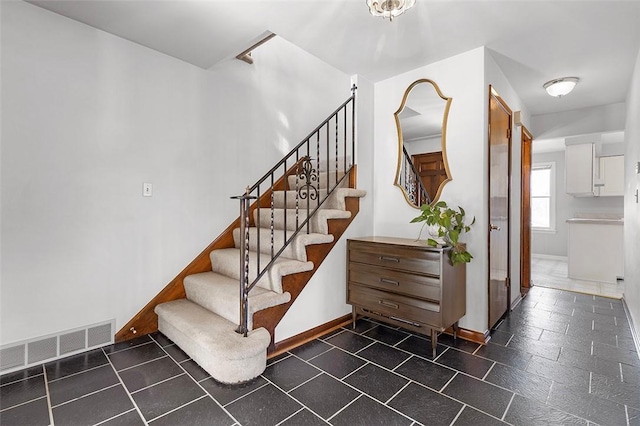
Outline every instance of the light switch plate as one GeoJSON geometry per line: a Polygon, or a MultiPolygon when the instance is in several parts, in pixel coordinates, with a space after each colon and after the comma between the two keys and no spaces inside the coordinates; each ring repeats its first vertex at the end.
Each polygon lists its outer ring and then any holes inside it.
{"type": "Polygon", "coordinates": [[[153,193],[153,187],[152,183],[143,183],[143,196],[147,197],[151,197],[153,193]]]}

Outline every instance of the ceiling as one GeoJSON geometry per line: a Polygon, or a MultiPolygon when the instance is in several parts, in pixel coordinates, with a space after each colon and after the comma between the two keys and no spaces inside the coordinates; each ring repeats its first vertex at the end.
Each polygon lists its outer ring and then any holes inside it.
{"type": "Polygon", "coordinates": [[[267,31],[273,32],[348,74],[358,74],[375,82],[484,45],[488,48],[532,115],[550,113],[624,101],[640,45],[640,1],[514,0],[417,0],[415,7],[391,22],[370,15],[363,0],[118,0],[33,0],[34,4],[193,64],[205,69],[232,58],[255,42],[267,31]],[[572,94],[559,99],[548,96],[542,87],[544,82],[562,76],[577,76],[582,80],[572,94]]]}

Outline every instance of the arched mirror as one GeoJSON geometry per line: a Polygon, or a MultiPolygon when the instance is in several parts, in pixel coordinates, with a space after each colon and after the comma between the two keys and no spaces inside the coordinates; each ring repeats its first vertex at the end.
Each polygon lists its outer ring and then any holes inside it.
{"type": "Polygon", "coordinates": [[[444,185],[452,179],[447,161],[446,148],[446,128],[449,109],[452,99],[443,95],[436,83],[428,79],[421,79],[414,82],[406,89],[400,106],[394,114],[397,128],[398,140],[398,162],[395,180],[394,184],[402,190],[406,200],[411,206],[418,208],[423,204],[431,204],[438,200],[444,185]]]}

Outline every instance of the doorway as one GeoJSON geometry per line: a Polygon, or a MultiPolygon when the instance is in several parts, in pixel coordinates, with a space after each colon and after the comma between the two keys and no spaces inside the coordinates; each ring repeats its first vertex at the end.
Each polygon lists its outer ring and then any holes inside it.
{"type": "Polygon", "coordinates": [[[433,199],[437,197],[438,190],[443,182],[447,180],[447,173],[442,151],[432,152],[412,155],[412,161],[417,173],[420,177],[424,188],[431,199],[433,199]]]}
{"type": "Polygon", "coordinates": [[[489,330],[493,327],[509,309],[510,303],[510,202],[511,147],[512,111],[493,88],[489,86],[489,193],[488,204],[489,230],[488,246],[489,256],[489,330]]]}
{"type": "Polygon", "coordinates": [[[521,276],[520,277],[520,289],[521,295],[525,295],[529,290],[531,286],[531,183],[532,155],[532,141],[533,137],[526,127],[522,124],[520,137],[521,145],[521,224],[520,228],[521,232],[520,265],[521,276]]]}

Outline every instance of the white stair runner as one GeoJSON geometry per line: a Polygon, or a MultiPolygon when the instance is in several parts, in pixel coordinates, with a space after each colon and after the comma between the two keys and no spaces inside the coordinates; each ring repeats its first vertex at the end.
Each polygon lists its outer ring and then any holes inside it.
{"type": "MultiPolygon", "coordinates": [[[[335,238],[328,233],[328,219],[348,219],[352,215],[346,209],[345,197],[363,197],[367,192],[356,189],[342,187],[336,188],[310,221],[310,233],[303,229],[286,248],[270,269],[260,279],[249,295],[248,329],[251,330],[247,338],[235,332],[240,316],[239,276],[240,272],[240,242],[242,237],[238,228],[232,232],[236,248],[219,249],[211,252],[212,271],[188,276],[183,280],[187,298],[158,305],[155,310],[159,317],[158,329],[175,342],[215,379],[224,383],[236,383],[250,380],[262,373],[266,365],[266,351],[272,338],[264,328],[253,330],[253,314],[257,311],[289,302],[292,296],[282,288],[282,276],[313,270],[314,264],[306,259],[306,245],[332,243],[335,238]]],[[[273,252],[277,253],[297,228],[296,215],[300,224],[307,216],[306,201],[298,198],[299,209],[296,214],[296,191],[274,191],[274,210],[272,219],[271,209],[256,209],[253,214],[258,227],[249,228],[249,283],[253,282],[257,275],[258,258],[261,270],[270,262],[273,242],[273,252]],[[256,252],[260,236],[260,253],[256,252]],[[285,216],[287,232],[285,236],[285,216]]],[[[336,181],[336,173],[320,173],[319,186],[319,196],[324,198],[327,192],[324,188],[328,180],[332,186],[336,181]]],[[[289,185],[295,185],[295,177],[289,177],[289,185]]],[[[299,188],[303,185],[304,181],[298,179],[299,188]]],[[[312,201],[311,210],[318,206],[312,201]]]]}

